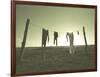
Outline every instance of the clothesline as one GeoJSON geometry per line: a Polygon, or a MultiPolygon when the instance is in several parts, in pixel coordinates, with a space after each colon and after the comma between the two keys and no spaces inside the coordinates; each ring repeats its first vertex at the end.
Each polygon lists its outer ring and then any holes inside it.
{"type": "Polygon", "coordinates": [[[63,33],[72,32],[76,32],[80,30],[76,30],[72,31],[74,30],[70,31],[62,31],[52,30],[46,27],[37,27],[39,25],[35,25],[33,29],[37,29],[36,28],[39,30],[39,28],[41,32],[43,28],[49,31],[50,32],[54,32],[63,33]]]}

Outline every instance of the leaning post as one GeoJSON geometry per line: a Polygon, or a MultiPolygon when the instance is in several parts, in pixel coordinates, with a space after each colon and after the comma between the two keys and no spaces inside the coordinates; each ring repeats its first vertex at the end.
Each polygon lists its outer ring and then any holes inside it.
{"type": "Polygon", "coordinates": [[[27,36],[28,29],[30,20],[31,19],[27,19],[25,28],[24,33],[23,40],[21,46],[20,57],[21,59],[23,55],[23,51],[25,47],[27,36]]]}
{"type": "Polygon", "coordinates": [[[85,44],[85,45],[87,49],[87,42],[85,30],[85,27],[83,25],[83,32],[85,44]]]}

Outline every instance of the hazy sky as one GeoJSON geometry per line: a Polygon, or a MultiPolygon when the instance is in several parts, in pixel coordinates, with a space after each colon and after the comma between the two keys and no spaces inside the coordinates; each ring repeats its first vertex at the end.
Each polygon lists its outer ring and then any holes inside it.
{"type": "Polygon", "coordinates": [[[58,33],[58,45],[60,46],[64,46],[69,45],[69,42],[66,41],[66,32],[74,32],[74,44],[77,45],[83,45],[85,44],[82,29],[82,27],[85,26],[86,32],[87,43],[90,44],[94,44],[95,40],[95,28],[94,24],[95,18],[95,9],[85,8],[80,8],[64,7],[57,7],[47,6],[31,5],[18,5],[17,3],[16,8],[16,47],[20,47],[23,40],[24,32],[27,18],[31,19],[30,20],[29,26],[28,30],[29,29],[27,34],[26,47],[38,46],[42,46],[41,45],[42,28],[45,28],[49,30],[49,34],[50,40],[48,44],[47,42],[47,46],[53,46],[53,31],[57,31],[58,33]],[[80,33],[79,37],[76,32],[78,30],[80,33]]]}

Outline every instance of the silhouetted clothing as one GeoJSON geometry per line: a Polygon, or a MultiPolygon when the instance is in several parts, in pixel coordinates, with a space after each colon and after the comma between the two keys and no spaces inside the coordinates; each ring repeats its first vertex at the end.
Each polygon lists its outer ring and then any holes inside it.
{"type": "Polygon", "coordinates": [[[42,31],[42,47],[46,47],[46,42],[48,37],[48,43],[49,41],[49,31],[43,28],[42,31]]]}
{"type": "Polygon", "coordinates": [[[79,31],[77,31],[78,36],[79,35],[79,31]]]}
{"type": "Polygon", "coordinates": [[[74,41],[74,37],[73,32],[69,33],[68,31],[66,37],[68,42],[68,36],[69,38],[70,46],[69,50],[70,54],[74,53],[74,44],[73,46],[74,41]]]}
{"type": "Polygon", "coordinates": [[[54,32],[54,46],[56,41],[56,47],[58,43],[57,44],[58,32],[54,32]]]}

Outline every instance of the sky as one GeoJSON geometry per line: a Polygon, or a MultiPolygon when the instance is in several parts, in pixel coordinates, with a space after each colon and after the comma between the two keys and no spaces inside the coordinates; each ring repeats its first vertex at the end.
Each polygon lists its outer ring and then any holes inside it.
{"type": "Polygon", "coordinates": [[[85,45],[85,43],[83,33],[83,25],[85,28],[87,43],[89,45],[94,45],[95,43],[95,13],[95,9],[91,8],[79,8],[67,7],[49,6],[33,5],[25,5],[17,4],[16,7],[16,47],[21,47],[21,44],[23,40],[24,32],[26,24],[27,19],[30,19],[29,27],[28,29],[26,43],[25,47],[39,47],[41,46],[42,34],[42,28],[48,29],[49,31],[49,35],[50,39],[49,44],[47,41],[47,46],[56,46],[54,45],[53,44],[54,35],[53,37],[54,30],[58,32],[58,46],[68,46],[69,44],[69,40],[67,43],[66,37],[66,33],[69,32],[73,32],[74,34],[74,45],[85,45]],[[79,35],[77,35],[77,31],[79,31],[79,35]]]}

